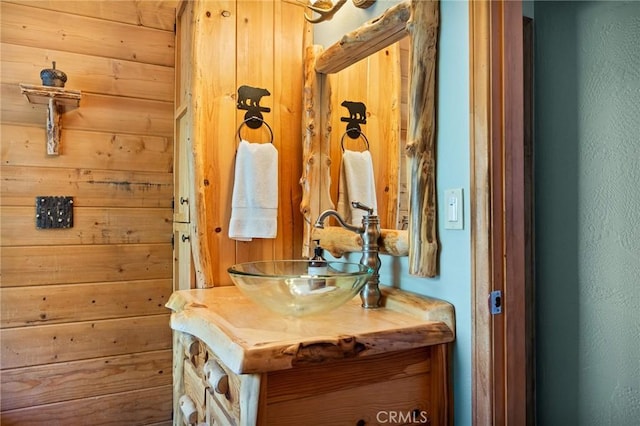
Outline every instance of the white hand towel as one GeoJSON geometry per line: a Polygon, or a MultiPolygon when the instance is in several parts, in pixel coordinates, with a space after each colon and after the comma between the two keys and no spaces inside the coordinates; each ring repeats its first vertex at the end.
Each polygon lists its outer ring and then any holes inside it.
{"type": "Polygon", "coordinates": [[[362,225],[362,218],[366,213],[364,210],[353,208],[350,203],[357,201],[373,209],[375,215],[377,212],[377,202],[375,184],[375,180],[371,155],[368,150],[361,152],[346,150],[343,152],[340,170],[339,194],[338,197],[337,210],[344,219],[348,223],[358,226],[362,225]]]}
{"type": "Polygon", "coordinates": [[[241,241],[249,241],[253,238],[275,238],[277,233],[278,185],[278,152],[272,143],[252,143],[242,140],[239,145],[236,156],[231,218],[229,226],[229,238],[241,241]]]}

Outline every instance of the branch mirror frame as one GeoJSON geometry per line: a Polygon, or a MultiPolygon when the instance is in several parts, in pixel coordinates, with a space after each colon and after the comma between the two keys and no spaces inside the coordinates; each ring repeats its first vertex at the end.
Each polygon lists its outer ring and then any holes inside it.
{"type": "Polygon", "coordinates": [[[382,229],[379,244],[382,253],[409,257],[409,275],[432,277],[437,275],[438,254],[436,189],[435,182],[435,93],[436,63],[439,19],[439,2],[435,0],[406,0],[390,8],[380,17],[347,34],[337,43],[324,50],[318,45],[308,46],[305,56],[303,103],[303,153],[302,200],[300,209],[305,219],[303,242],[303,256],[309,256],[311,241],[316,240],[333,255],[338,257],[347,252],[362,251],[362,241],[358,235],[338,227],[313,228],[313,224],[321,212],[334,206],[329,191],[330,187],[331,91],[327,74],[335,73],[400,40],[408,35],[410,39],[410,52],[407,142],[406,146],[409,201],[408,230],[382,229]]]}

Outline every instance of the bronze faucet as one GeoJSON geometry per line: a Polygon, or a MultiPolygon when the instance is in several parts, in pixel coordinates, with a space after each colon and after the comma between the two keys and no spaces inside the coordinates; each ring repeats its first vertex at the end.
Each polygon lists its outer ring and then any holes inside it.
{"type": "Polygon", "coordinates": [[[380,307],[381,293],[379,287],[379,271],[381,264],[379,253],[378,240],[380,236],[380,224],[378,216],[373,214],[373,209],[359,202],[355,201],[350,204],[354,207],[368,212],[362,217],[362,226],[356,226],[346,223],[336,210],[330,209],[324,211],[317,219],[314,227],[322,229],[325,221],[327,217],[332,216],[336,218],[340,226],[361,236],[363,243],[362,257],[360,261],[361,264],[370,268],[374,271],[361,291],[360,295],[362,302],[362,307],[367,308],[376,308],[380,307]]]}

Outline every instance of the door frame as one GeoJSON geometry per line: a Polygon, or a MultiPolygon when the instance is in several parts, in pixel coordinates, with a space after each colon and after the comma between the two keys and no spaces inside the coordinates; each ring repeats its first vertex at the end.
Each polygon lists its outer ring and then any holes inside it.
{"type": "Polygon", "coordinates": [[[525,258],[526,231],[525,220],[525,193],[522,13],[521,1],[469,1],[470,55],[471,218],[472,320],[472,411],[473,423],[479,425],[527,424],[534,418],[531,358],[532,346],[527,340],[532,336],[530,317],[532,297],[526,285],[527,262],[525,258]],[[492,291],[502,291],[502,313],[494,315],[490,314],[488,299],[492,291]]]}

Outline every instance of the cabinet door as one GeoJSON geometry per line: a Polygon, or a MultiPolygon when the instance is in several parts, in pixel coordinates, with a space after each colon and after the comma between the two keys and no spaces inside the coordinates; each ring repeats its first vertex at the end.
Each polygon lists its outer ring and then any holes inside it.
{"type": "Polygon", "coordinates": [[[195,269],[193,264],[191,252],[190,229],[190,224],[174,222],[173,226],[174,230],[174,244],[173,251],[174,259],[173,276],[174,290],[182,290],[195,288],[195,269]]]}
{"type": "Polygon", "coordinates": [[[190,198],[189,157],[191,149],[191,126],[192,122],[191,99],[191,66],[190,62],[192,46],[192,30],[193,8],[192,2],[183,1],[177,9],[176,24],[176,54],[175,77],[175,122],[174,129],[175,133],[174,152],[174,222],[190,222],[189,203],[190,198]]]}

